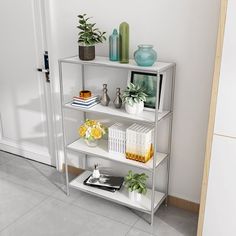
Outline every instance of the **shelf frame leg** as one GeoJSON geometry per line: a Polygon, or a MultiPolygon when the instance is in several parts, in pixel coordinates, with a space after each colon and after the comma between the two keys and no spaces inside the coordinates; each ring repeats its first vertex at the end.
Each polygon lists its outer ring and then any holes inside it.
{"type": "Polygon", "coordinates": [[[68,166],[67,160],[67,156],[66,145],[67,145],[65,137],[65,133],[64,116],[64,112],[62,106],[63,108],[64,102],[63,84],[62,77],[62,62],[60,61],[58,62],[59,66],[59,72],[60,88],[61,112],[62,136],[63,145],[64,159],[65,167],[66,185],[66,193],[68,197],[70,195],[69,186],[68,166]]]}
{"type": "MultiPolygon", "coordinates": [[[[152,178],[152,186],[151,203],[151,221],[150,223],[152,227],[154,223],[154,217],[155,211],[154,213],[155,205],[155,184],[156,170],[157,152],[157,141],[158,131],[157,133],[158,125],[158,110],[159,100],[159,96],[156,96],[156,101],[155,118],[155,124],[154,141],[154,150],[153,161],[152,178]]],[[[156,94],[159,94],[160,86],[160,74],[157,70],[157,89],[156,94]]]]}
{"type": "MultiPolygon", "coordinates": [[[[85,90],[85,69],[84,64],[81,64],[81,78],[82,86],[82,90],[85,90]]],[[[87,154],[84,154],[83,163],[83,167],[81,167],[85,170],[87,167],[87,154]]],[[[87,117],[86,115],[86,112],[83,112],[83,117],[85,123],[87,117]]]]}
{"type": "Polygon", "coordinates": [[[168,146],[168,151],[167,168],[167,175],[166,190],[166,194],[165,204],[166,208],[168,205],[168,201],[169,185],[169,181],[170,165],[171,153],[172,141],[172,137],[173,112],[174,100],[175,82],[175,77],[176,65],[174,65],[171,69],[172,73],[171,84],[171,94],[170,107],[170,111],[172,114],[170,117],[169,123],[168,146]]]}

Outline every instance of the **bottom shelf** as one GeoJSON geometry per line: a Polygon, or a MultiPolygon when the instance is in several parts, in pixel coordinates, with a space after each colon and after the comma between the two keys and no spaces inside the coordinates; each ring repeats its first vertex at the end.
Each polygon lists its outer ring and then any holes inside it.
{"type": "MultiPolygon", "coordinates": [[[[90,194],[95,195],[100,197],[117,203],[143,212],[151,214],[151,191],[149,188],[145,196],[143,196],[141,202],[134,202],[129,199],[128,193],[126,189],[122,187],[122,189],[113,193],[108,191],[103,190],[84,185],[83,181],[91,175],[91,171],[85,171],[80,175],[76,178],[70,182],[70,187],[83,191],[90,194]]],[[[165,194],[161,192],[155,191],[155,200],[154,209],[158,209],[156,208],[162,203],[166,196],[165,194]]]]}

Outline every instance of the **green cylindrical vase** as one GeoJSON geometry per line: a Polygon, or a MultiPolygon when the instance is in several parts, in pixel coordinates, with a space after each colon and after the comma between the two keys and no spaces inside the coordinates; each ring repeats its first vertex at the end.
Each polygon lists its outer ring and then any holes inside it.
{"type": "Polygon", "coordinates": [[[120,63],[129,63],[129,27],[128,23],[124,22],[122,22],[119,27],[120,41],[120,63]]]}

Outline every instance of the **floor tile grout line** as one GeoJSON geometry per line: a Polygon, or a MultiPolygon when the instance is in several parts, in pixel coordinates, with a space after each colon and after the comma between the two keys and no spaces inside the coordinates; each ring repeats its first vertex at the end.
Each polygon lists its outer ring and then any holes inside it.
{"type": "MultiPolygon", "coordinates": [[[[128,226],[133,227],[134,223],[135,225],[136,223],[139,219],[139,218],[135,220],[135,221],[132,225],[128,224],[127,224],[123,222],[107,216],[105,216],[96,212],[80,206],[74,203],[73,200],[71,202],[67,202],[61,199],[54,196],[53,197],[53,193],[50,197],[54,199],[58,200],[64,203],[69,203],[67,204],[72,205],[76,207],[84,210],[94,214],[98,216],[101,216],[106,218],[117,222],[128,226]]],[[[77,200],[80,198],[85,197],[83,196],[79,196],[81,197],[77,198],[77,200]]]]}
{"type": "Polygon", "coordinates": [[[111,220],[122,224],[127,226],[131,226],[131,225],[120,221],[110,217],[103,215],[91,210],[89,210],[80,206],[79,206],[72,202],[69,203],[69,204],[74,206],[78,208],[80,208],[84,210],[94,214],[98,216],[102,216],[103,217],[111,220]]]}
{"type": "MultiPolygon", "coordinates": [[[[158,235],[154,233],[156,232],[151,232],[151,233],[148,231],[146,231],[140,228],[133,226],[133,228],[146,233],[150,234],[154,236],[158,236],[158,235]]],[[[179,233],[176,229],[169,224],[166,223],[171,229],[179,233]]],[[[152,227],[154,228],[154,226],[149,226],[152,227]]],[[[155,225],[155,222],[154,223],[155,225]]]]}
{"type": "Polygon", "coordinates": [[[38,207],[44,202],[50,198],[50,196],[45,196],[45,198],[37,204],[24,213],[18,217],[12,222],[10,223],[2,229],[1,228],[0,233],[7,229],[8,228],[9,228],[16,223],[23,217],[27,216],[27,214],[31,213],[34,209],[38,207]]]}
{"type": "MultiPolygon", "coordinates": [[[[49,198],[52,198],[59,201],[64,203],[75,207],[89,212],[96,215],[97,216],[103,217],[110,220],[120,223],[127,226],[133,227],[133,226],[139,219],[136,220],[134,224],[130,225],[131,224],[127,224],[123,222],[122,222],[110,217],[105,216],[96,212],[82,207],[72,202],[67,202],[61,199],[54,196],[49,196],[49,198]]],[[[85,196],[80,196],[83,197],[85,196]]]]}
{"type": "MultiPolygon", "coordinates": [[[[5,176],[5,181],[8,181],[17,185],[18,185],[22,186],[26,188],[34,191],[45,195],[50,196],[55,193],[59,188],[60,190],[60,187],[54,184],[50,181],[49,181],[47,177],[41,174],[41,172],[38,173],[42,176],[43,176],[46,181],[48,181],[48,183],[52,184],[58,189],[56,189],[51,193],[46,193],[35,189],[20,183],[10,179],[6,177],[5,176]]],[[[8,162],[2,164],[1,166],[0,164],[0,167],[9,162],[13,161],[14,160],[11,160],[7,161],[8,162]]],[[[62,184],[63,186],[65,185],[63,184],[62,184]]]]}
{"type": "MultiPolygon", "coordinates": [[[[123,224],[131,227],[132,229],[133,225],[140,219],[135,220],[135,222],[130,226],[130,224],[127,224],[125,223],[110,217],[108,217],[98,213],[91,210],[89,210],[80,206],[79,206],[74,203],[73,204],[73,199],[72,202],[67,202],[57,198],[54,196],[53,196],[57,190],[57,189],[51,193],[50,194],[44,193],[41,192],[41,191],[33,189],[29,187],[19,183],[13,182],[15,181],[9,180],[8,179],[6,180],[10,182],[24,187],[35,192],[40,193],[48,197],[48,198],[52,197],[51,198],[64,202],[62,203],[67,203],[82,209],[85,210],[86,210],[96,215],[101,216],[106,218],[117,222],[123,224]]],[[[40,171],[39,174],[40,174],[47,179],[40,171]]],[[[10,160],[8,161],[12,161],[14,160],[10,160]]],[[[33,166],[31,163],[29,164],[33,166]]],[[[28,162],[27,160],[24,161],[28,162]]],[[[49,182],[51,183],[50,180],[49,182]]],[[[85,196],[80,196],[83,197],[85,196]]],[[[59,187],[58,189],[60,189],[59,187]]]]}
{"type": "Polygon", "coordinates": [[[135,224],[139,221],[139,218],[137,218],[137,219],[131,226],[125,236],[128,236],[128,233],[133,229],[135,224]]]}
{"type": "Polygon", "coordinates": [[[128,236],[129,233],[133,227],[134,226],[131,226],[126,233],[125,236],[128,236]]]}
{"type": "MultiPolygon", "coordinates": [[[[55,185],[52,181],[51,182],[45,174],[44,176],[44,173],[39,169],[41,168],[38,168],[31,163],[32,162],[27,159],[25,161],[22,157],[22,161],[24,161],[29,164],[29,165],[32,169],[36,170],[39,175],[40,175],[47,181],[51,184],[57,187],[57,185],[55,185]]],[[[9,162],[13,162],[15,158],[12,160],[10,160],[5,163],[4,162],[1,166],[0,164],[0,167],[4,165],[4,164],[8,164],[9,162]]],[[[56,168],[55,171],[56,172],[57,172],[56,168]]],[[[49,168],[51,167],[49,166],[48,166],[49,168]]],[[[41,164],[40,162],[39,164],[41,164]]],[[[52,166],[51,168],[53,168],[52,166]]],[[[43,167],[43,164],[42,165],[43,167]]]]}
{"type": "MultiPolygon", "coordinates": [[[[146,233],[150,234],[152,236],[156,236],[155,233],[151,233],[142,229],[141,229],[137,227],[135,227],[136,224],[140,219],[146,222],[146,224],[149,224],[149,226],[154,228],[154,226],[152,226],[141,217],[139,217],[139,219],[135,222],[136,223],[132,225],[132,228],[143,232],[146,233]]],[[[154,223],[155,225],[155,222],[154,223]]]]}
{"type": "Polygon", "coordinates": [[[150,233],[149,231],[146,231],[142,229],[138,228],[134,226],[132,227],[135,229],[141,231],[145,233],[147,233],[154,236],[158,236],[153,232],[150,233]]]}
{"type": "Polygon", "coordinates": [[[7,179],[2,179],[16,185],[23,187],[36,193],[38,193],[46,196],[49,197],[50,197],[52,193],[53,194],[59,189],[57,189],[51,193],[49,194],[50,193],[46,193],[35,189],[27,186],[18,182],[14,182],[16,181],[9,179],[5,178],[7,179]]]}
{"type": "Polygon", "coordinates": [[[0,166],[2,166],[14,160],[6,160],[8,161],[4,161],[3,163],[0,163],[0,166]]]}
{"type": "MultiPolygon", "coordinates": [[[[95,214],[95,215],[104,217],[108,219],[110,219],[117,222],[131,227],[131,228],[139,221],[140,217],[135,215],[132,211],[131,211],[137,218],[132,225],[128,224],[127,224],[123,222],[107,216],[105,216],[102,214],[100,214],[96,212],[80,206],[75,203],[74,202],[78,199],[86,197],[84,195],[80,196],[73,200],[69,202],[63,200],[59,198],[58,199],[55,195],[54,197],[54,194],[56,192],[52,193],[50,197],[52,197],[52,198],[60,201],[64,203],[67,203],[71,205],[76,206],[76,207],[90,212],[91,213],[95,214]]],[[[126,208],[129,210],[131,210],[128,207],[126,208]]],[[[64,193],[65,195],[67,194],[65,193],[64,193]]]]}

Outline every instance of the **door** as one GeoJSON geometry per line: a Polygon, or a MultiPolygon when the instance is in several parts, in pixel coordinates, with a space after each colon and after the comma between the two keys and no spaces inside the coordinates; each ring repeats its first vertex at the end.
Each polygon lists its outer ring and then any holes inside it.
{"type": "Polygon", "coordinates": [[[230,0],[221,0],[221,10],[215,66],[215,71],[213,81],[212,93],[208,131],[208,137],[206,147],[206,153],[202,187],[198,231],[198,236],[207,236],[236,235],[235,213],[236,209],[235,199],[236,197],[235,185],[236,173],[235,169],[236,163],[236,111],[235,107],[236,99],[236,69],[235,65],[236,59],[236,30],[235,26],[236,18],[235,12],[236,6],[236,1],[230,0]]]}
{"type": "Polygon", "coordinates": [[[38,67],[44,67],[44,53],[47,49],[45,32],[44,27],[44,10],[43,1],[39,0],[26,0],[22,1],[16,0],[0,0],[0,26],[1,30],[0,49],[0,141],[0,149],[9,152],[50,165],[55,165],[55,150],[52,135],[52,122],[50,90],[50,83],[46,82],[45,73],[36,71],[38,67]]]}

